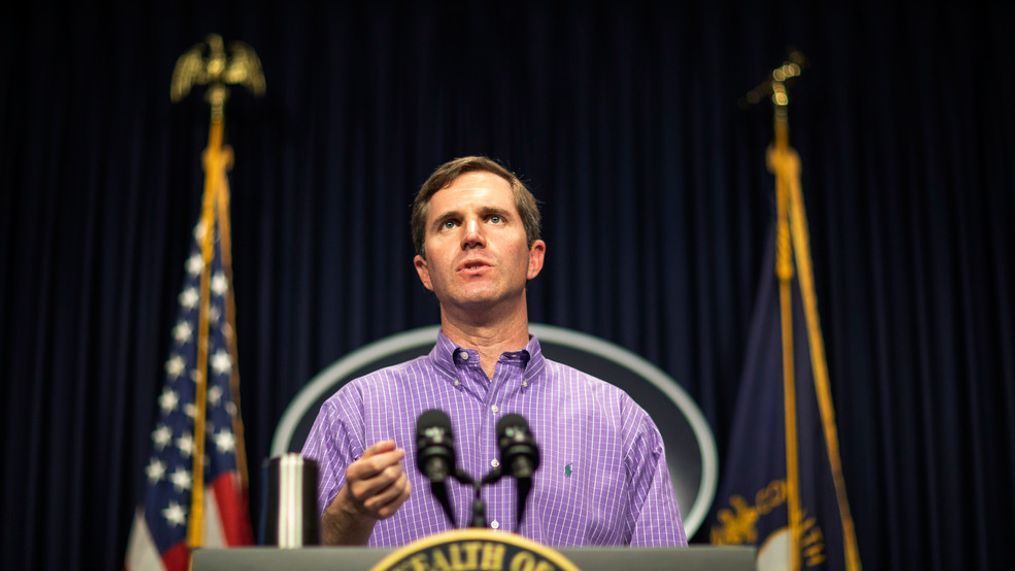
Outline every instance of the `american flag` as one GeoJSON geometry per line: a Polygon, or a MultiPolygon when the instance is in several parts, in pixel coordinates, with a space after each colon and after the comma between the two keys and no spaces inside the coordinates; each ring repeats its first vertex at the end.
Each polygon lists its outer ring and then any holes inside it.
{"type": "MultiPolygon", "coordinates": [[[[202,221],[194,229],[194,239],[179,300],[178,316],[172,329],[171,347],[164,369],[164,386],[158,398],[158,421],[151,435],[151,454],[144,469],[146,483],[143,504],[137,508],[128,544],[125,567],[134,571],[153,569],[186,570],[189,564],[188,527],[191,517],[194,482],[194,454],[198,404],[196,400],[199,370],[198,349],[201,278],[206,266],[200,251],[206,225],[202,221]]],[[[233,388],[237,386],[234,340],[229,312],[232,306],[229,273],[223,261],[223,252],[228,256],[228,234],[223,246],[221,223],[209,225],[214,233],[207,304],[208,326],[207,381],[205,428],[203,527],[203,546],[226,546],[251,544],[252,538],[242,457],[242,431],[233,388]]]]}

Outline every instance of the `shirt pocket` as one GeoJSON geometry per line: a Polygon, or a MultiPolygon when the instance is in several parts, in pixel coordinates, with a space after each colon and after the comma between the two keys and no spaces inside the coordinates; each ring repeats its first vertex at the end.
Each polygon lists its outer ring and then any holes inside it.
{"type": "Polygon", "coordinates": [[[627,510],[626,477],[622,459],[606,454],[599,454],[586,450],[570,454],[566,450],[561,454],[551,453],[544,458],[536,475],[534,488],[528,509],[538,512],[546,542],[555,545],[622,544],[627,510]]]}

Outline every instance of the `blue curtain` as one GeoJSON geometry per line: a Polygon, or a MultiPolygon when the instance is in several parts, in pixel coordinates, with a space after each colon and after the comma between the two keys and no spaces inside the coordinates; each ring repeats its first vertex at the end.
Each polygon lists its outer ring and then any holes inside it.
{"type": "Polygon", "coordinates": [[[763,162],[772,127],[768,107],[740,110],[736,100],[796,45],[812,62],[791,93],[791,138],[802,159],[819,301],[837,410],[844,467],[863,560],[868,568],[1011,568],[1007,541],[1015,506],[1015,230],[1015,10],[1010,2],[928,3],[917,9],[890,3],[720,0],[707,2],[459,2],[94,2],[60,7],[19,1],[0,7],[0,369],[2,400],[1,569],[112,569],[122,564],[130,518],[140,495],[161,377],[190,231],[198,215],[208,108],[197,94],[174,106],[167,95],[175,58],[210,31],[251,43],[262,57],[269,91],[261,100],[235,89],[227,109],[228,138],[233,147],[233,247],[244,418],[254,499],[271,436],[288,401],[320,369],[370,340],[437,321],[437,307],[413,274],[407,218],[413,192],[436,165],[456,155],[485,154],[501,159],[530,183],[544,207],[548,267],[530,287],[531,319],[595,334],[638,352],[671,374],[698,400],[725,455],[772,204],[773,182],[763,162]]]}

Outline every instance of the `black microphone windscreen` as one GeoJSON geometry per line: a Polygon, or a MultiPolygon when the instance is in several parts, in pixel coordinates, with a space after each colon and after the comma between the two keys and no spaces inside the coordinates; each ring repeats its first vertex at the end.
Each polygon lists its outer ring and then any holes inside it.
{"type": "Polygon", "coordinates": [[[437,409],[431,409],[422,413],[417,419],[416,432],[417,467],[430,482],[431,492],[444,511],[451,526],[455,527],[455,520],[446,485],[447,478],[455,474],[455,460],[454,441],[450,417],[444,412],[437,409]]]}
{"type": "Polygon", "coordinates": [[[528,432],[529,427],[525,418],[520,415],[511,413],[504,416],[499,420],[496,426],[496,433],[501,436],[510,427],[518,427],[528,432]]]}
{"type": "Polygon", "coordinates": [[[437,409],[431,409],[424,412],[418,417],[417,424],[417,431],[421,431],[428,428],[440,428],[450,432],[451,430],[451,422],[449,416],[441,410],[437,409]]]}

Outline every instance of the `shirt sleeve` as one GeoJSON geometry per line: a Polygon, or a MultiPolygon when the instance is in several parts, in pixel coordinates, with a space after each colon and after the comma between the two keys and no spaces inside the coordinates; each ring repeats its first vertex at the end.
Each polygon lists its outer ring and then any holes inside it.
{"type": "Polygon", "coordinates": [[[303,446],[302,455],[316,461],[319,469],[318,498],[318,511],[321,516],[325,509],[334,499],[345,482],[346,467],[362,455],[364,449],[363,438],[362,408],[354,403],[349,397],[354,391],[352,387],[347,386],[323,404],[316,420],[303,446]]]}
{"type": "Polygon", "coordinates": [[[635,405],[641,417],[630,424],[633,434],[625,460],[630,487],[630,499],[627,525],[631,532],[630,546],[687,546],[687,541],[682,520],[673,489],[661,436],[648,414],[635,405]]]}

